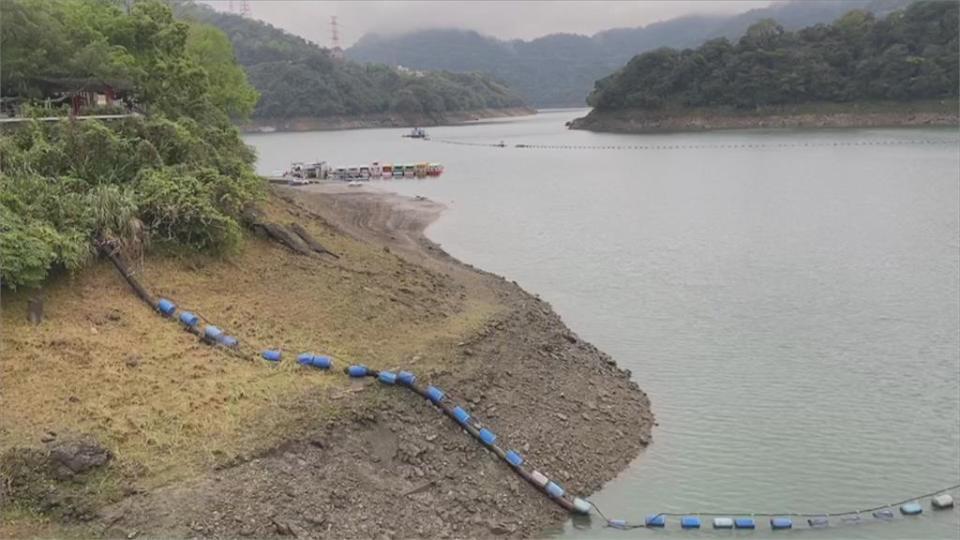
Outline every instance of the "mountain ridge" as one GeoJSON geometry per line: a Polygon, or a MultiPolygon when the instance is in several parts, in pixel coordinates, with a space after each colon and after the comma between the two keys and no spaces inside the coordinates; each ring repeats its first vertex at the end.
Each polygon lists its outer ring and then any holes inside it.
{"type": "Polygon", "coordinates": [[[440,69],[452,71],[477,71],[491,74],[519,92],[530,104],[541,107],[583,106],[594,82],[620,68],[637,54],[660,47],[690,48],[717,37],[738,38],[753,23],[766,18],[774,18],[787,30],[794,30],[814,24],[831,22],[852,9],[863,9],[881,15],[909,4],[912,0],[831,0],[820,2],[802,2],[793,0],[730,16],[714,15],[689,15],[661,21],[638,27],[611,28],[590,35],[562,33],[549,34],[530,40],[504,40],[466,29],[436,28],[398,35],[377,33],[367,34],[345,52],[347,58],[363,62],[376,62],[418,69],[440,69]]]}
{"type": "Polygon", "coordinates": [[[527,105],[517,93],[489,75],[476,73],[404,70],[381,64],[365,64],[339,59],[328,49],[262,21],[217,11],[206,5],[185,1],[174,4],[177,17],[215,26],[226,34],[235,49],[236,57],[251,83],[261,95],[252,116],[255,122],[267,120],[281,127],[289,119],[301,123],[304,118],[336,118],[335,125],[342,124],[344,118],[373,118],[394,125],[447,123],[447,119],[469,113],[485,117],[488,111],[525,109],[527,105]]]}

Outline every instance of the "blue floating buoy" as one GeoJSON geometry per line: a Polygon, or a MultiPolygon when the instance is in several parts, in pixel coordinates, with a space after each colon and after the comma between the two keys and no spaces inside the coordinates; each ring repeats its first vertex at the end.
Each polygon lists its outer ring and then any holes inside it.
{"type": "Polygon", "coordinates": [[[627,527],[626,521],[621,519],[612,519],[608,521],[608,526],[619,529],[626,529],[627,527]]]}
{"type": "Polygon", "coordinates": [[[264,350],[261,355],[263,359],[273,362],[277,362],[281,360],[282,353],[278,350],[264,350]]]}
{"type": "Polygon", "coordinates": [[[646,517],[645,522],[646,527],[665,527],[666,521],[665,516],[661,514],[654,514],[646,517]]]}
{"type": "Polygon", "coordinates": [[[829,527],[829,522],[828,518],[824,517],[815,517],[807,520],[808,524],[811,528],[825,528],[829,527]]]}
{"type": "Polygon", "coordinates": [[[415,375],[408,371],[400,371],[397,377],[399,382],[403,384],[408,386],[413,385],[416,379],[415,375]]]}
{"type": "Polygon", "coordinates": [[[894,514],[892,510],[888,509],[884,509],[873,512],[873,516],[878,519],[882,519],[887,520],[894,518],[894,514]]]}
{"type": "Polygon", "coordinates": [[[378,375],[378,380],[385,384],[395,384],[396,380],[396,374],[392,372],[388,371],[381,371],[378,375]]]}
{"type": "Polygon", "coordinates": [[[207,325],[204,329],[204,338],[209,341],[214,342],[218,342],[223,335],[223,331],[219,328],[213,325],[207,325]]]}
{"type": "Polygon", "coordinates": [[[311,353],[302,353],[298,355],[297,362],[302,365],[308,365],[308,366],[312,364],[313,356],[311,353]]]}
{"type": "Polygon", "coordinates": [[[179,320],[186,326],[191,328],[195,326],[199,323],[199,317],[191,312],[185,311],[180,313],[179,320]]]}
{"type": "Polygon", "coordinates": [[[479,438],[484,444],[488,446],[493,445],[496,440],[496,436],[493,432],[486,428],[482,428],[479,432],[479,438]]]}
{"type": "Polygon", "coordinates": [[[238,346],[238,341],[236,337],[230,336],[223,336],[220,341],[221,344],[226,347],[232,348],[238,346]]]}
{"type": "Polygon", "coordinates": [[[458,406],[452,410],[453,415],[457,422],[464,426],[468,423],[470,419],[470,415],[462,407],[458,406]]]}
{"type": "Polygon", "coordinates": [[[321,355],[314,355],[310,364],[313,367],[321,369],[329,369],[332,365],[332,360],[329,356],[321,355]]]}
{"type": "Polygon", "coordinates": [[[686,529],[696,529],[701,527],[701,521],[699,517],[695,516],[682,516],[681,519],[681,528],[686,529]]]}
{"type": "Polygon", "coordinates": [[[734,521],[735,528],[740,529],[755,529],[756,526],[754,518],[736,518],[734,521]]]}
{"type": "Polygon", "coordinates": [[[176,305],[171,301],[164,298],[162,298],[157,301],[156,308],[162,315],[169,317],[175,313],[176,309],[176,305]]]}
{"type": "Polygon", "coordinates": [[[441,402],[445,395],[443,391],[431,385],[427,387],[426,392],[428,398],[432,403],[437,404],[441,402]]]}
{"type": "Polygon", "coordinates": [[[562,487],[555,483],[550,480],[545,487],[545,489],[549,495],[555,498],[560,498],[564,495],[565,491],[562,487]]]}
{"type": "Polygon", "coordinates": [[[791,518],[781,517],[778,517],[770,519],[770,525],[773,530],[778,530],[791,529],[793,524],[791,518]]]}
{"type": "Polygon", "coordinates": [[[368,372],[368,368],[363,365],[352,365],[348,367],[348,376],[355,378],[365,377],[368,372]]]}
{"type": "Polygon", "coordinates": [[[906,503],[900,506],[900,512],[905,515],[917,515],[922,513],[923,509],[921,505],[917,501],[906,503]]]}
{"type": "Polygon", "coordinates": [[[734,527],[734,522],[732,518],[726,517],[718,517],[713,519],[713,527],[716,529],[730,529],[734,527]]]}
{"type": "Polygon", "coordinates": [[[512,450],[508,450],[505,454],[505,458],[510,465],[514,467],[519,467],[524,461],[523,457],[518,453],[512,450]]]}

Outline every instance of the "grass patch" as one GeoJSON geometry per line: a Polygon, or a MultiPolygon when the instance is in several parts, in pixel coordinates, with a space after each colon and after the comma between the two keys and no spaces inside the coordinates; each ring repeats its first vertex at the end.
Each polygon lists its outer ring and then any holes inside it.
{"type": "MultiPolygon", "coordinates": [[[[321,221],[307,220],[286,204],[272,198],[264,207],[270,219],[282,222],[297,221],[342,257],[338,262],[298,256],[264,239],[249,236],[242,252],[226,260],[204,256],[148,257],[137,275],[155,294],[173,299],[184,309],[196,310],[255,351],[267,348],[282,348],[285,357],[279,365],[237,358],[203,344],[172,320],[165,320],[142,303],[108,262],[101,262],[77,274],[56,279],[44,289],[46,320],[36,327],[26,321],[27,292],[3,294],[0,378],[3,382],[3,410],[10,411],[0,429],[0,452],[16,447],[36,447],[46,432],[72,431],[91,434],[115,455],[111,467],[86,479],[87,496],[99,504],[119,499],[126,486],[149,489],[261,453],[342,414],[343,406],[334,397],[350,388],[347,378],[297,365],[296,354],[306,351],[333,355],[336,369],[357,361],[375,367],[397,367],[418,356],[415,368],[423,372],[442,367],[455,344],[499,311],[499,305],[467,296],[450,277],[410,263],[378,247],[341,234],[321,221]]],[[[369,400],[381,399],[376,391],[362,393],[369,400]]]]}

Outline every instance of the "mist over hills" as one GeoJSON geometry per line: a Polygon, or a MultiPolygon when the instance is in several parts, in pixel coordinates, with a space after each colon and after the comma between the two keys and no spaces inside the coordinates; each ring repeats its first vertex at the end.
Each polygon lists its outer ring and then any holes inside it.
{"type": "Polygon", "coordinates": [[[346,51],[346,57],[357,61],[401,65],[409,68],[488,73],[503,81],[524,96],[529,103],[539,107],[583,106],[596,81],[619,69],[637,54],[661,47],[690,48],[717,37],[738,38],[754,23],[767,18],[775,19],[785,30],[794,30],[820,23],[830,23],[850,10],[863,9],[881,16],[907,5],[913,0],[834,0],[810,1],[792,0],[734,15],[691,15],[633,28],[614,28],[589,36],[573,34],[552,34],[531,40],[502,40],[463,29],[432,29],[395,35],[367,34],[346,51]]]}

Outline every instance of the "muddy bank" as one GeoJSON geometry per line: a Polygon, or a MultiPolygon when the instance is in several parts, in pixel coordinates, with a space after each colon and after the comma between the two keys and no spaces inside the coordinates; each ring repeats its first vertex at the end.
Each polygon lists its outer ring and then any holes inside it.
{"type": "Polygon", "coordinates": [[[858,128],[955,126],[960,124],[956,103],[933,107],[904,105],[898,110],[873,111],[869,109],[859,110],[853,107],[846,111],[831,107],[823,112],[796,111],[791,109],[756,113],[735,113],[727,111],[699,111],[677,114],[667,114],[645,111],[628,110],[624,111],[593,111],[586,116],[570,121],[569,128],[603,132],[633,133],[735,129],[780,128],[858,128]]]}
{"type": "Polygon", "coordinates": [[[535,109],[527,107],[447,112],[439,115],[409,114],[411,115],[388,114],[357,116],[335,116],[319,118],[313,117],[303,117],[283,119],[256,119],[249,124],[240,127],[245,132],[334,130],[385,127],[405,127],[450,125],[485,119],[532,115],[537,113],[535,109]]]}
{"type": "MultiPolygon", "coordinates": [[[[162,356],[146,352],[136,367],[120,364],[121,379],[100,376],[107,383],[148,392],[159,411],[142,421],[128,415],[123,395],[105,402],[92,381],[89,396],[73,384],[62,398],[72,408],[86,408],[88,399],[101,406],[104,420],[91,429],[115,457],[93,481],[111,478],[119,495],[89,512],[61,512],[68,520],[54,528],[0,528],[8,536],[58,536],[252,538],[291,536],[313,538],[538,536],[569,517],[427,402],[402,389],[303,369],[286,361],[280,366],[237,364],[198,344],[168,351],[185,338],[171,335],[162,356]],[[139,454],[128,447],[151,424],[174,423],[185,446],[170,445],[153,431],[139,454]],[[200,461],[175,475],[156,475],[177,465],[155,457],[165,452],[200,461]],[[138,382],[156,368],[180,391],[167,406],[158,378],[138,382]],[[237,432],[198,420],[232,414],[244,402],[250,409],[232,420],[237,432]],[[216,459],[205,462],[190,452],[196,446],[216,459]]],[[[528,463],[574,493],[587,496],[626,467],[649,442],[653,419],[646,395],[612,359],[570,331],[546,303],[504,279],[459,263],[423,237],[422,230],[444,210],[436,203],[324,184],[305,188],[275,188],[266,210],[275,220],[296,219],[343,256],[339,261],[311,262],[264,241],[251,239],[249,259],[185,270],[147,273],[146,277],[182,298],[186,287],[211,293],[193,301],[209,317],[234,325],[249,315],[261,323],[241,338],[278,341],[286,334],[287,349],[333,351],[338,366],[360,361],[379,369],[408,369],[441,388],[497,434],[499,442],[524,454],[528,463]],[[226,280],[234,297],[217,304],[225,292],[210,285],[226,280]]],[[[97,274],[96,279],[118,282],[108,297],[122,299],[117,320],[92,327],[100,340],[115,323],[144,335],[156,327],[156,316],[148,312],[141,323],[133,312],[148,311],[127,293],[116,276],[97,274]]],[[[27,357],[72,337],[55,340],[3,337],[27,357]]],[[[8,435],[38,436],[59,420],[45,417],[29,424],[12,423],[8,435]]],[[[87,347],[94,363],[141,345],[129,343],[116,351],[87,347]]],[[[26,401],[34,375],[11,387],[11,401],[26,401]]],[[[40,360],[29,365],[33,374],[44,366],[40,360]]]]}

